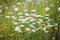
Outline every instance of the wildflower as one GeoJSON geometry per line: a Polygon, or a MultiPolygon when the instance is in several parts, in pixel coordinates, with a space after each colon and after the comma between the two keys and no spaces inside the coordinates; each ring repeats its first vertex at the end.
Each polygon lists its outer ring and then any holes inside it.
{"type": "Polygon", "coordinates": [[[53,5],[54,4],[49,5],[52,7],[53,5]]]}
{"type": "Polygon", "coordinates": [[[14,11],[17,11],[20,10],[16,7],[15,6],[14,11]]]}
{"type": "Polygon", "coordinates": [[[23,18],[23,16],[19,16],[19,18],[23,18]]]}
{"type": "Polygon", "coordinates": [[[5,9],[8,9],[8,7],[5,7],[5,9]]]}
{"type": "Polygon", "coordinates": [[[17,25],[19,23],[15,22],[14,21],[14,25],[17,25]]]}
{"type": "Polygon", "coordinates": [[[32,10],[30,11],[35,12],[37,10],[32,10]]]}
{"type": "Polygon", "coordinates": [[[34,21],[32,24],[36,24],[34,21]]]}
{"type": "Polygon", "coordinates": [[[46,16],[49,16],[49,14],[46,14],[46,16]]]}
{"type": "Polygon", "coordinates": [[[36,30],[32,29],[32,32],[36,32],[36,30]]]}
{"type": "Polygon", "coordinates": [[[17,5],[21,5],[20,1],[19,3],[18,1],[17,5]]]}
{"type": "Polygon", "coordinates": [[[26,31],[30,31],[30,28],[26,28],[26,31]]]}
{"type": "Polygon", "coordinates": [[[20,27],[24,27],[24,25],[20,25],[20,27]]]}
{"type": "Polygon", "coordinates": [[[19,26],[16,26],[14,30],[18,32],[21,32],[21,30],[19,26]]]}
{"type": "Polygon", "coordinates": [[[26,2],[31,2],[31,0],[26,0],[26,2]]]}
{"type": "Polygon", "coordinates": [[[58,7],[58,11],[60,11],[60,7],[58,7]]]}
{"type": "Polygon", "coordinates": [[[34,25],[33,24],[29,24],[29,26],[34,27],[34,25]]]}
{"type": "Polygon", "coordinates": [[[46,7],[45,10],[48,11],[51,9],[48,7],[46,7]]]}
{"type": "Polygon", "coordinates": [[[49,17],[45,17],[45,19],[49,19],[49,17]]]}
{"type": "Polygon", "coordinates": [[[45,31],[47,29],[45,28],[41,28],[45,31]]]}
{"type": "Polygon", "coordinates": [[[41,19],[39,19],[39,22],[43,22],[43,20],[41,19]]]}
{"type": "Polygon", "coordinates": [[[2,8],[2,5],[0,5],[0,8],[2,8]]]}
{"type": "Polygon", "coordinates": [[[12,12],[8,12],[8,14],[14,14],[12,12]]]}
{"type": "Polygon", "coordinates": [[[0,13],[2,13],[2,9],[0,9],[0,13]]]}
{"type": "Polygon", "coordinates": [[[14,8],[17,6],[15,5],[11,6],[14,8]]]}
{"type": "Polygon", "coordinates": [[[22,15],[24,13],[18,13],[18,15],[22,15]]]}
{"type": "Polygon", "coordinates": [[[16,17],[14,15],[10,17],[12,17],[12,19],[16,20],[16,17]]]}
{"type": "Polygon", "coordinates": [[[33,16],[31,17],[36,17],[38,15],[34,14],[30,14],[33,16]]]}
{"type": "Polygon", "coordinates": [[[38,15],[35,17],[40,17],[42,15],[38,15]]]}
{"type": "Polygon", "coordinates": [[[26,13],[25,16],[30,16],[30,14],[26,13]]]}
{"type": "Polygon", "coordinates": [[[6,18],[10,18],[10,16],[6,16],[6,18]]]}
{"type": "Polygon", "coordinates": [[[48,33],[50,31],[46,31],[45,29],[45,33],[48,33]]]}

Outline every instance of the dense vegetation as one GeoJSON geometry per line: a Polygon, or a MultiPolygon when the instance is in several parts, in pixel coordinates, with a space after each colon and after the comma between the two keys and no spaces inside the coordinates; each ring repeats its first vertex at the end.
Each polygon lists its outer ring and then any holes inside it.
{"type": "Polygon", "coordinates": [[[58,40],[60,36],[60,30],[59,32],[60,28],[59,25],[60,27],[60,0],[1,0],[0,3],[0,40],[58,40]]]}

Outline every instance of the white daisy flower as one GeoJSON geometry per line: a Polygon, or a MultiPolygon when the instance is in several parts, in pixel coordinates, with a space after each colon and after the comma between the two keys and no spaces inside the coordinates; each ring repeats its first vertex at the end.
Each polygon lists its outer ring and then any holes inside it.
{"type": "Polygon", "coordinates": [[[10,18],[10,16],[6,16],[6,18],[10,18]]]}
{"type": "Polygon", "coordinates": [[[45,28],[41,28],[45,31],[47,29],[45,28]]]}
{"type": "Polygon", "coordinates": [[[41,24],[41,22],[37,21],[38,24],[41,24]]]}
{"type": "Polygon", "coordinates": [[[8,12],[8,14],[14,14],[12,12],[8,12]]]}
{"type": "Polygon", "coordinates": [[[29,24],[29,26],[34,27],[34,25],[33,24],[29,24]]]}
{"type": "Polygon", "coordinates": [[[39,19],[39,22],[43,22],[43,20],[41,19],[39,19]]]}
{"type": "Polygon", "coordinates": [[[46,7],[45,10],[48,11],[51,9],[48,7],[46,7]]]}
{"type": "Polygon", "coordinates": [[[60,7],[58,7],[58,11],[60,11],[60,7]]]}
{"type": "Polygon", "coordinates": [[[25,16],[30,16],[30,14],[26,13],[25,12],[25,16]]]}
{"type": "Polygon", "coordinates": [[[16,22],[14,22],[14,25],[18,25],[18,23],[16,22]]]}
{"type": "Polygon", "coordinates": [[[23,15],[23,13],[18,13],[18,15],[23,15]]]}
{"type": "Polygon", "coordinates": [[[32,10],[30,11],[35,12],[37,10],[32,10]]]}
{"type": "Polygon", "coordinates": [[[37,28],[41,28],[43,27],[39,27],[37,28]]]}
{"type": "Polygon", "coordinates": [[[41,17],[41,15],[37,15],[36,17],[41,17]]]}
{"type": "Polygon", "coordinates": [[[48,33],[50,31],[45,31],[45,33],[48,33]]]}
{"type": "Polygon", "coordinates": [[[12,19],[16,20],[17,19],[14,15],[10,17],[12,17],[12,19]]]}
{"type": "Polygon", "coordinates": [[[49,17],[45,17],[45,19],[49,19],[49,17]]]}
{"type": "Polygon", "coordinates": [[[0,9],[0,13],[2,13],[2,9],[0,9]]]}
{"type": "Polygon", "coordinates": [[[5,9],[8,9],[8,7],[5,7],[5,9]]]}
{"type": "Polygon", "coordinates": [[[19,26],[16,26],[14,30],[18,32],[21,32],[21,30],[19,26]]]}
{"type": "Polygon", "coordinates": [[[23,18],[23,16],[19,16],[19,18],[23,18]]]}
{"type": "Polygon", "coordinates": [[[17,11],[20,10],[16,7],[15,6],[14,11],[17,11]]]}
{"type": "Polygon", "coordinates": [[[58,25],[56,22],[55,25],[58,25]]]}
{"type": "Polygon", "coordinates": [[[17,5],[21,5],[20,1],[19,3],[18,1],[17,5]]]}
{"type": "Polygon", "coordinates": [[[20,27],[24,27],[24,25],[20,25],[20,27]]]}
{"type": "Polygon", "coordinates": [[[31,2],[33,0],[26,0],[26,2],[31,2]]]}
{"type": "Polygon", "coordinates": [[[46,16],[49,16],[49,14],[46,14],[46,16]]]}
{"type": "Polygon", "coordinates": [[[34,21],[32,24],[36,24],[34,21]]]}
{"type": "Polygon", "coordinates": [[[30,31],[30,28],[26,28],[26,31],[30,31]]]}
{"type": "Polygon", "coordinates": [[[49,5],[52,7],[53,5],[54,4],[49,5]]]}
{"type": "Polygon", "coordinates": [[[17,6],[15,5],[11,6],[14,8],[17,6]]]}
{"type": "Polygon", "coordinates": [[[0,5],[0,8],[2,8],[2,5],[0,5]]]}
{"type": "Polygon", "coordinates": [[[32,32],[36,32],[36,30],[32,29],[32,32]]]}
{"type": "Polygon", "coordinates": [[[52,21],[52,19],[48,19],[48,21],[52,21]]]}

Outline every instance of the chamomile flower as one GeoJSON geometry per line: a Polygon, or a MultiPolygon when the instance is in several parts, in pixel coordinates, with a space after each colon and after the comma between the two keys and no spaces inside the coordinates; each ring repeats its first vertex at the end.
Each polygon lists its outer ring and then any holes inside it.
{"type": "Polygon", "coordinates": [[[51,9],[48,7],[46,7],[45,10],[48,11],[51,9]]]}
{"type": "Polygon", "coordinates": [[[18,32],[21,32],[21,30],[19,26],[16,26],[14,30],[18,32]]]}
{"type": "Polygon", "coordinates": [[[21,5],[21,3],[19,2],[17,2],[17,5],[21,5]]]}
{"type": "Polygon", "coordinates": [[[18,25],[18,23],[16,22],[14,22],[14,25],[18,25]]]}
{"type": "Polygon", "coordinates": [[[32,32],[36,32],[36,30],[34,29],[32,29],[32,32]]]}
{"type": "Polygon", "coordinates": [[[31,12],[35,12],[37,10],[31,10],[31,12]]]}
{"type": "Polygon", "coordinates": [[[31,29],[30,28],[26,28],[26,31],[30,31],[31,29]]]}
{"type": "Polygon", "coordinates": [[[26,13],[25,12],[25,16],[30,16],[30,14],[26,13]]]}
{"type": "Polygon", "coordinates": [[[47,28],[43,28],[41,29],[45,31],[46,29],[47,28]]]}
{"type": "Polygon", "coordinates": [[[2,8],[2,5],[0,5],[0,8],[2,8]]]}
{"type": "Polygon", "coordinates": [[[8,9],[8,7],[5,7],[5,9],[8,9]]]}
{"type": "Polygon", "coordinates": [[[49,16],[49,14],[44,15],[47,16],[49,16]]]}
{"type": "Polygon", "coordinates": [[[0,9],[0,13],[2,13],[2,9],[0,9]]]}
{"type": "Polygon", "coordinates": [[[18,13],[18,15],[23,15],[23,13],[18,13]]]}
{"type": "Polygon", "coordinates": [[[26,2],[31,2],[33,0],[26,0],[26,2]]]}
{"type": "Polygon", "coordinates": [[[20,10],[16,7],[15,6],[14,11],[17,11],[20,10]]]}
{"type": "Polygon", "coordinates": [[[6,18],[10,18],[10,16],[6,16],[6,18]]]}
{"type": "Polygon", "coordinates": [[[16,20],[17,19],[14,15],[10,17],[13,19],[16,20]]]}
{"type": "Polygon", "coordinates": [[[20,25],[20,27],[24,27],[24,25],[20,25]]]}
{"type": "Polygon", "coordinates": [[[8,14],[14,14],[12,12],[8,12],[8,14]]]}
{"type": "Polygon", "coordinates": [[[60,11],[60,7],[58,7],[58,11],[60,11]]]}
{"type": "Polygon", "coordinates": [[[50,31],[45,31],[43,32],[48,33],[50,31]]]}

